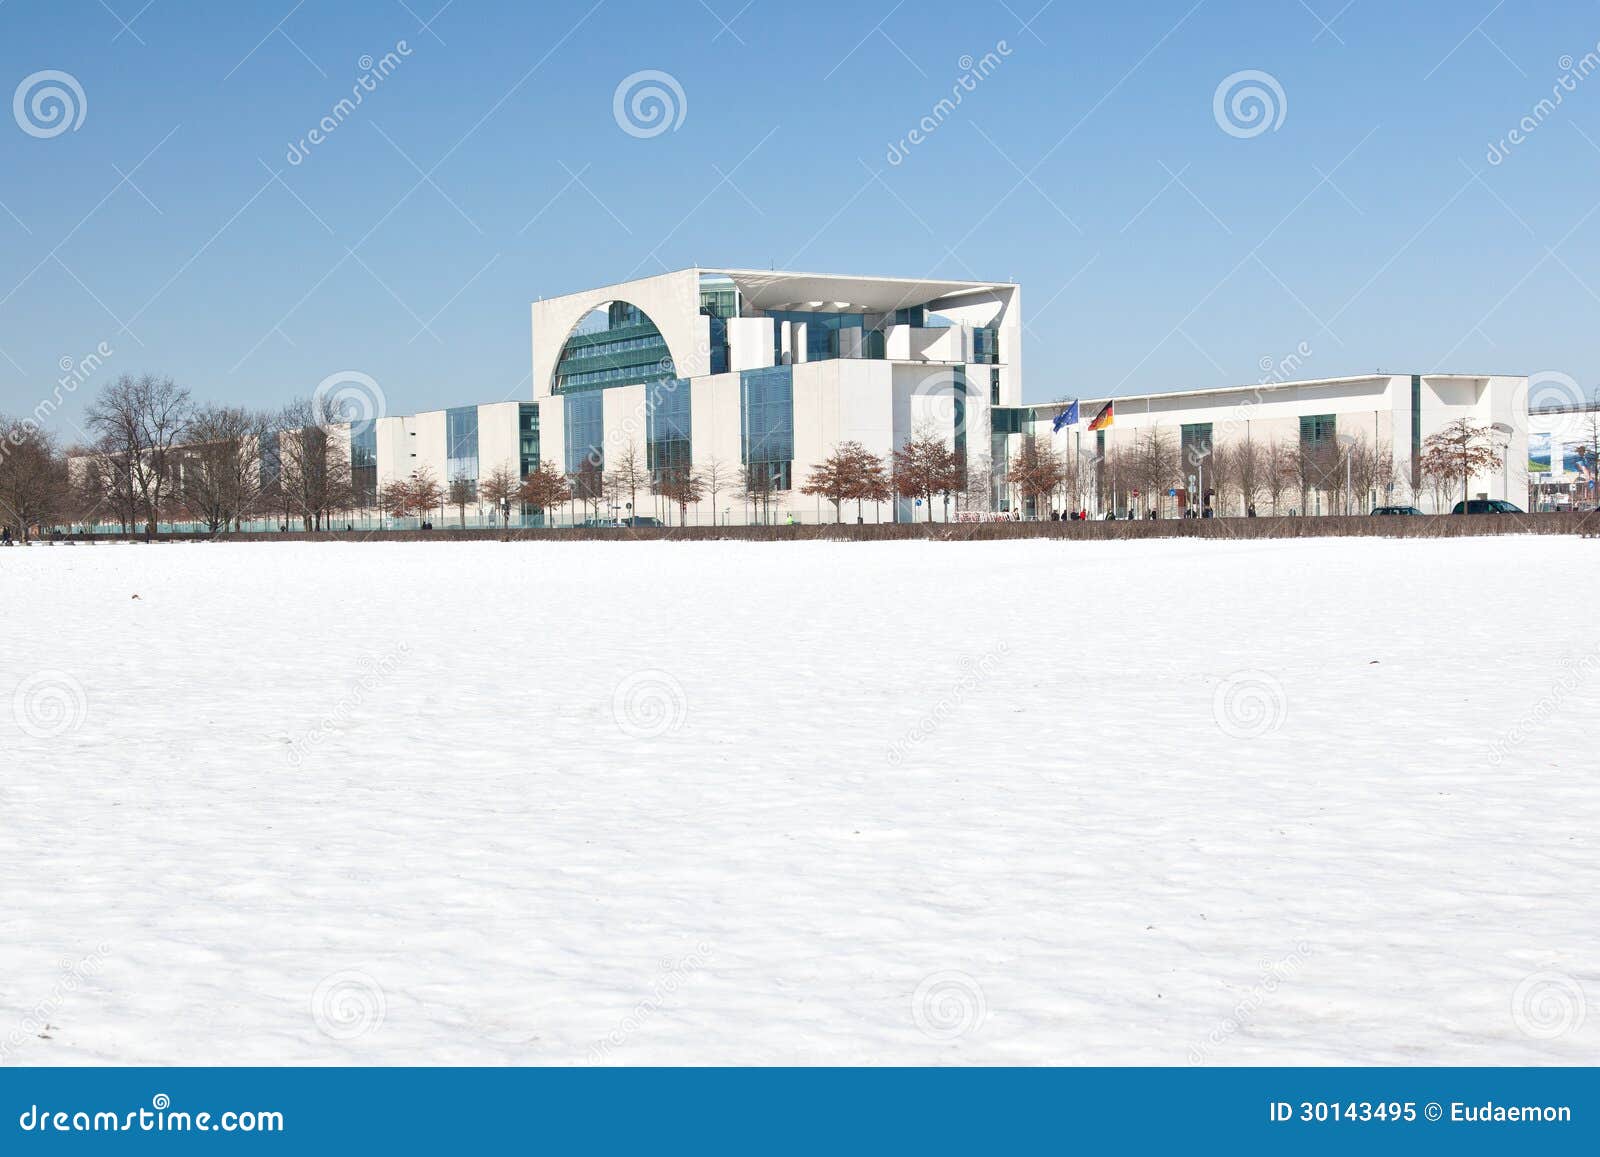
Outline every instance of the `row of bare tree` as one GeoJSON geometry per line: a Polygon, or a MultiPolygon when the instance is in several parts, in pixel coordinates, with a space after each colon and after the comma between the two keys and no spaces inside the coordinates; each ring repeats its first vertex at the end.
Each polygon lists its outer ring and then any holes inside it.
{"type": "Polygon", "coordinates": [[[194,402],[188,390],[165,378],[124,375],[103,388],[84,414],[89,442],[63,453],[54,438],[34,421],[0,421],[0,519],[20,538],[35,529],[66,523],[117,522],[126,533],[139,528],[152,535],[161,521],[182,520],[201,522],[214,532],[238,527],[246,519],[271,517],[312,530],[328,525],[333,514],[356,505],[349,454],[334,430],[344,419],[325,405],[303,398],[276,412],[194,402]]]}
{"type": "Polygon", "coordinates": [[[1043,509],[1064,499],[1069,510],[1089,506],[1088,496],[1098,495],[1101,509],[1133,510],[1170,490],[1184,491],[1191,505],[1209,505],[1221,514],[1246,514],[1262,503],[1275,513],[1288,506],[1306,512],[1314,494],[1323,496],[1325,513],[1337,514],[1365,513],[1370,494],[1389,504],[1402,494],[1415,506],[1429,495],[1434,510],[1444,510],[1457,498],[1468,498],[1472,478],[1492,474],[1503,468],[1507,441],[1499,431],[1463,418],[1427,438],[1415,463],[1398,463],[1388,442],[1330,439],[1318,442],[1242,441],[1230,444],[1194,447],[1185,455],[1174,432],[1157,429],[1141,431],[1131,445],[1110,449],[1102,460],[1060,454],[1043,440],[1028,438],[1006,477],[1008,482],[1043,509]]]}

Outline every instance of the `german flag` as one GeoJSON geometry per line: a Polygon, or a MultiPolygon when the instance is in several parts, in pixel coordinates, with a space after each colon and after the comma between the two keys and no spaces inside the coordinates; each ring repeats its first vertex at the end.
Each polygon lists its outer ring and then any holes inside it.
{"type": "Polygon", "coordinates": [[[1088,431],[1097,431],[1114,425],[1114,400],[1110,400],[1102,407],[1088,425],[1088,431]]]}

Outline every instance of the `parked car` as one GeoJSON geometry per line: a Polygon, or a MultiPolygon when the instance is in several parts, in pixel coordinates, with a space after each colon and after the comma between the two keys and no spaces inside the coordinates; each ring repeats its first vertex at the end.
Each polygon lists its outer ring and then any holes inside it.
{"type": "Polygon", "coordinates": [[[660,519],[649,516],[633,516],[623,520],[623,524],[632,527],[662,527],[664,524],[660,519]]]}
{"type": "Polygon", "coordinates": [[[577,524],[578,528],[588,529],[601,528],[620,528],[623,524],[620,520],[612,518],[588,518],[577,524]]]}
{"type": "Polygon", "coordinates": [[[1414,506],[1406,505],[1378,506],[1371,511],[1372,515],[1397,516],[1420,516],[1424,513],[1414,506]]]}
{"type": "Polygon", "coordinates": [[[1503,500],[1474,499],[1456,503],[1452,510],[1452,514],[1518,514],[1525,513],[1522,509],[1511,503],[1503,500]]]}

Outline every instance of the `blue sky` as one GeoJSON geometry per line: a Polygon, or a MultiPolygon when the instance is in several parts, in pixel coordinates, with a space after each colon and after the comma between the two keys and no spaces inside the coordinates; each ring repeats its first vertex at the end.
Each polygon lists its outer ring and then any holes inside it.
{"type": "Polygon", "coordinates": [[[476,0],[193,2],[158,0],[0,0],[0,87],[8,95],[41,70],[66,72],[82,91],[80,124],[0,117],[0,412],[28,412],[55,387],[61,361],[111,349],[94,381],[69,396],[56,421],[66,441],[91,387],[119,371],[169,373],[203,398],[275,405],[346,369],[374,376],[395,412],[530,395],[528,303],[538,297],[692,263],[1022,282],[1028,400],[1256,382],[1264,365],[1303,350],[1300,377],[1368,371],[1560,371],[1589,386],[1600,376],[1600,75],[1570,81],[1554,111],[1533,111],[1600,41],[1600,2],[1221,2],[1091,5],[1012,0],[776,4],[738,0],[517,4],[476,0]],[[684,94],[676,127],[649,137],[625,132],[612,111],[618,84],[642,69],[669,73],[684,94]],[[1273,128],[1217,120],[1213,100],[1223,79],[1249,69],[1275,81],[1273,128]],[[387,51],[401,62],[298,164],[287,154],[387,51]],[[933,109],[985,53],[997,62],[946,116],[933,109]],[[1529,115],[1539,123],[1492,165],[1487,152],[1529,115]],[[890,149],[930,114],[938,125],[893,164],[890,149]]]}

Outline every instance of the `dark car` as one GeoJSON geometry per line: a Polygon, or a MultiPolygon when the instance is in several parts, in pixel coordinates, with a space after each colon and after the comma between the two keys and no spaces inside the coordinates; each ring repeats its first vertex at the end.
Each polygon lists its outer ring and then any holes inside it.
{"type": "Polygon", "coordinates": [[[1456,503],[1452,510],[1452,514],[1521,514],[1525,512],[1515,505],[1503,500],[1474,499],[1456,503]]]}
{"type": "Polygon", "coordinates": [[[634,527],[662,527],[664,524],[660,519],[649,516],[633,516],[623,520],[623,525],[634,527]]]}
{"type": "Polygon", "coordinates": [[[1406,505],[1378,506],[1371,511],[1372,515],[1396,516],[1421,516],[1423,512],[1414,506],[1406,505]]]}

